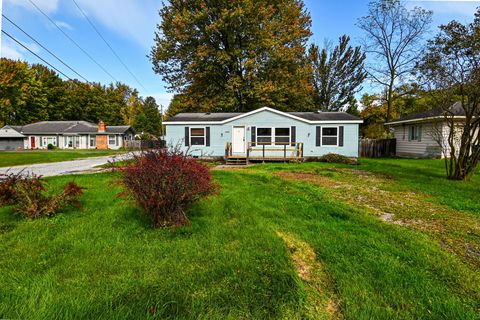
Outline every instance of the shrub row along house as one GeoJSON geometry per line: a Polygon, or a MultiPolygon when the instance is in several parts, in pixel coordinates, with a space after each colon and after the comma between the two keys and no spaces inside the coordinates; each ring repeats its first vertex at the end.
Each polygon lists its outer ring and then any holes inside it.
{"type": "Polygon", "coordinates": [[[202,157],[225,157],[229,160],[241,162],[251,160],[285,160],[302,159],[310,157],[318,157],[330,153],[335,153],[350,157],[358,157],[359,137],[359,125],[363,121],[352,115],[342,112],[283,112],[268,107],[264,107],[247,113],[181,113],[174,116],[164,123],[166,127],[166,140],[167,144],[181,147],[183,151],[189,151],[193,156],[202,157]]]}
{"type": "Polygon", "coordinates": [[[453,120],[458,131],[452,137],[458,151],[460,137],[465,121],[465,111],[460,102],[456,102],[447,111],[441,108],[437,108],[418,113],[405,116],[385,124],[391,126],[396,140],[396,155],[402,157],[429,158],[440,158],[449,157],[450,151],[450,147],[448,141],[450,133],[450,127],[447,121],[453,120]]]}
{"type": "Polygon", "coordinates": [[[125,141],[134,139],[135,133],[134,129],[130,126],[106,126],[104,122],[100,121],[98,125],[85,121],[44,121],[22,126],[15,126],[7,125],[0,129],[0,150],[42,149],[47,149],[49,145],[63,149],[118,149],[124,147],[125,141]]]}

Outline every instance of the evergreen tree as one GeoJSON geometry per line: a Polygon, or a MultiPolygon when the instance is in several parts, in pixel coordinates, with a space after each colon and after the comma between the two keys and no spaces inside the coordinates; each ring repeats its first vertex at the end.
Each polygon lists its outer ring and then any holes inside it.
{"type": "Polygon", "coordinates": [[[362,89],[361,85],[367,76],[363,64],[366,55],[361,52],[361,47],[352,48],[349,44],[350,38],[345,35],[339,38],[339,44],[332,49],[327,47],[320,50],[317,45],[311,45],[309,52],[309,58],[312,68],[312,77],[314,102],[316,109],[324,111],[338,111],[344,109],[354,110],[356,101],[354,95],[362,89]]]}

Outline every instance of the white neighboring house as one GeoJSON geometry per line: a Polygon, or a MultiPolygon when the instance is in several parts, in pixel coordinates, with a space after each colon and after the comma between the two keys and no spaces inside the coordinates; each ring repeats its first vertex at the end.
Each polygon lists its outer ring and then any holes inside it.
{"type": "MultiPolygon", "coordinates": [[[[396,140],[396,155],[402,157],[425,158],[441,158],[448,157],[450,150],[448,139],[450,131],[450,127],[445,120],[445,111],[441,108],[434,109],[425,111],[420,113],[404,116],[398,119],[384,124],[391,126],[396,140]]],[[[462,130],[465,119],[465,112],[459,101],[450,107],[450,111],[449,120],[452,116],[459,130],[455,133],[457,142],[462,130]]]]}
{"type": "Polygon", "coordinates": [[[7,125],[0,129],[0,150],[44,149],[47,149],[49,144],[62,149],[119,149],[125,146],[125,140],[134,140],[135,132],[131,126],[106,126],[101,120],[98,125],[87,121],[43,121],[22,126],[17,126],[7,125]]]}

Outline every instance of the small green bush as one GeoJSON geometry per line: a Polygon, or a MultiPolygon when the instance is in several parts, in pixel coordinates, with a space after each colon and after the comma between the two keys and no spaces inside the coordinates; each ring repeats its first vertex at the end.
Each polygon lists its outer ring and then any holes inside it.
{"type": "Polygon", "coordinates": [[[318,161],[322,162],[331,163],[343,164],[354,165],[358,164],[358,160],[353,158],[348,157],[338,154],[333,153],[329,153],[329,154],[324,155],[319,158],[318,161]]]}
{"type": "Polygon", "coordinates": [[[52,144],[48,144],[47,147],[48,150],[54,150],[58,148],[52,144]]]}

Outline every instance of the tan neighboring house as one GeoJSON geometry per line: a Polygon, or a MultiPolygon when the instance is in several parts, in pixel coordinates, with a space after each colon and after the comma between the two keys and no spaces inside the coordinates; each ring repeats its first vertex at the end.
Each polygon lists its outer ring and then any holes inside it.
{"type": "Polygon", "coordinates": [[[0,150],[42,149],[47,149],[49,144],[62,149],[119,149],[125,146],[125,141],[130,140],[134,140],[135,132],[131,126],[107,126],[102,120],[97,124],[85,121],[44,121],[22,126],[17,126],[7,125],[0,129],[0,150]]]}
{"type": "MultiPolygon", "coordinates": [[[[427,158],[441,158],[448,157],[450,150],[448,139],[450,131],[450,127],[445,120],[445,111],[441,108],[437,108],[423,112],[405,116],[384,124],[390,126],[396,140],[396,155],[402,157],[427,158]]],[[[465,117],[465,113],[459,101],[451,106],[449,111],[453,117],[459,130],[455,133],[457,141],[462,130],[465,117]]]]}

